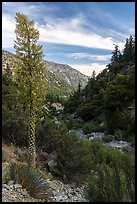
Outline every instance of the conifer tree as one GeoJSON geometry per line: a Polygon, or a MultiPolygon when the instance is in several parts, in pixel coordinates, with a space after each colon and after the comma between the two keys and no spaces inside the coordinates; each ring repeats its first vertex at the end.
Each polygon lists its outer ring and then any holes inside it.
{"type": "Polygon", "coordinates": [[[129,63],[130,62],[135,62],[135,38],[134,40],[133,36],[130,35],[129,40],[127,37],[126,42],[123,52],[123,59],[124,61],[129,63]]]}
{"type": "Polygon", "coordinates": [[[39,32],[34,26],[34,21],[28,19],[28,17],[22,14],[18,13],[16,13],[16,27],[15,32],[16,36],[16,40],[14,44],[14,47],[16,51],[16,56],[19,60],[18,66],[16,69],[16,80],[18,88],[20,103],[22,103],[25,108],[25,111],[28,111],[28,134],[29,154],[30,166],[34,168],[36,167],[36,156],[35,137],[36,121],[40,112],[42,105],[43,97],[45,93],[45,68],[43,58],[42,46],[38,45],[37,42],[39,38],[39,32]]]}
{"type": "Polygon", "coordinates": [[[111,64],[112,65],[116,63],[120,62],[121,56],[120,49],[119,51],[118,45],[115,45],[115,48],[113,52],[112,51],[111,64]]]}
{"type": "Polygon", "coordinates": [[[78,88],[78,92],[80,95],[81,91],[81,85],[79,81],[78,88]]]}

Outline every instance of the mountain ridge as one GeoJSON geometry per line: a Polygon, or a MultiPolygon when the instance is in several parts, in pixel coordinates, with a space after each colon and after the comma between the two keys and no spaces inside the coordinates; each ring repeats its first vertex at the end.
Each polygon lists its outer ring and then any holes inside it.
{"type": "MultiPolygon", "coordinates": [[[[54,74],[54,78],[56,74],[56,76],[62,80],[60,81],[65,81],[68,85],[70,89],[75,90],[77,89],[79,83],[80,83],[82,88],[84,88],[86,86],[89,77],[81,73],[77,70],[66,64],[62,64],[50,61],[44,60],[45,64],[45,68],[46,68],[49,73],[50,71],[50,75],[54,74]]],[[[5,50],[2,50],[2,69],[4,70],[8,63],[11,67],[11,69],[13,69],[17,60],[15,56],[15,54],[5,50]]]]}

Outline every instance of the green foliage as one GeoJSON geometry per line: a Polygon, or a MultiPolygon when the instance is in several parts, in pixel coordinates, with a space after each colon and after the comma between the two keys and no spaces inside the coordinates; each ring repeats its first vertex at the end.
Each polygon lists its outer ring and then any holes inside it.
{"type": "Polygon", "coordinates": [[[107,68],[105,69],[99,74],[95,77],[91,77],[88,82],[87,86],[82,90],[81,89],[81,94],[75,93],[73,97],[70,97],[69,101],[65,105],[65,110],[69,113],[75,113],[79,116],[85,121],[96,120],[102,122],[105,122],[107,134],[114,134],[115,130],[119,129],[123,131],[125,129],[126,133],[124,137],[126,140],[134,134],[134,118],[132,118],[131,113],[127,111],[128,107],[133,101],[135,97],[135,67],[134,63],[135,53],[135,40],[131,35],[126,44],[123,53],[120,52],[118,47],[116,44],[114,50],[112,53],[111,63],[106,66],[107,68]],[[101,117],[103,120],[101,121],[101,117]]]}
{"type": "Polygon", "coordinates": [[[126,42],[123,52],[123,60],[126,62],[135,62],[135,40],[131,35],[128,40],[128,38],[127,37],[126,42]]]}
{"type": "Polygon", "coordinates": [[[100,104],[99,95],[97,96],[98,95],[94,95],[94,98],[91,100],[90,98],[88,99],[79,106],[77,110],[78,115],[84,119],[85,121],[95,119],[95,117],[99,116],[100,114],[100,104]]]}
{"type": "Polygon", "coordinates": [[[115,44],[115,49],[112,53],[111,62],[112,65],[121,61],[121,55],[120,51],[117,44],[116,46],[115,44]]]}
{"type": "Polygon", "coordinates": [[[108,106],[113,109],[117,107],[122,108],[123,104],[124,101],[126,103],[128,93],[129,89],[129,85],[130,81],[129,82],[129,77],[123,74],[117,74],[114,80],[113,80],[108,84],[105,95],[105,107],[103,108],[107,108],[108,106]]]}
{"type": "Polygon", "coordinates": [[[58,154],[57,165],[54,172],[53,173],[57,176],[61,177],[62,178],[64,174],[66,177],[67,182],[71,182],[74,181],[80,183],[80,182],[85,180],[85,177],[89,172],[93,162],[92,155],[91,153],[90,155],[90,144],[86,141],[84,142],[71,133],[70,133],[66,135],[63,135],[64,137],[62,141],[62,145],[60,147],[58,151],[58,154]]]}
{"type": "Polygon", "coordinates": [[[72,129],[77,126],[77,125],[74,118],[72,117],[74,116],[69,116],[65,122],[66,125],[68,129],[72,129]]]}
{"type": "Polygon", "coordinates": [[[14,47],[16,51],[16,56],[19,61],[18,62],[18,66],[16,67],[15,76],[16,81],[18,89],[18,96],[20,100],[20,101],[24,106],[26,113],[28,113],[27,117],[29,126],[28,129],[28,138],[30,158],[30,165],[34,167],[35,167],[36,163],[36,159],[35,138],[35,129],[36,121],[38,118],[40,113],[41,113],[43,105],[44,97],[46,93],[45,89],[46,85],[45,75],[46,75],[45,65],[43,59],[43,57],[42,46],[38,45],[37,42],[39,38],[39,31],[33,26],[35,26],[33,21],[29,20],[28,17],[22,14],[18,13],[16,13],[16,30],[15,28],[16,40],[14,46],[14,47]]]}
{"type": "Polygon", "coordinates": [[[89,134],[93,132],[97,132],[102,131],[103,128],[101,127],[100,126],[97,121],[90,121],[83,123],[82,128],[85,134],[89,134]]]}
{"type": "Polygon", "coordinates": [[[24,112],[23,105],[21,104],[17,94],[17,89],[15,81],[11,78],[10,78],[5,74],[3,74],[2,77],[2,136],[5,142],[11,143],[11,142],[16,145],[22,145],[20,146],[27,145],[27,141],[26,137],[28,124],[26,116],[26,113],[24,112]]]}
{"type": "Polygon", "coordinates": [[[9,175],[5,175],[3,176],[2,177],[2,184],[8,184],[8,183],[10,180],[9,175]]]}
{"type": "Polygon", "coordinates": [[[90,173],[88,189],[87,190],[86,195],[90,202],[125,202],[123,201],[130,202],[134,202],[135,200],[135,178],[134,160],[130,158],[130,155],[126,155],[122,156],[119,152],[119,154],[115,154],[111,155],[111,162],[109,165],[105,163],[102,163],[96,166],[96,169],[90,173]],[[127,164],[128,162],[128,166],[127,168],[127,164]]]}
{"type": "Polygon", "coordinates": [[[39,38],[39,32],[38,30],[34,28],[34,22],[28,19],[28,17],[22,14],[18,13],[16,15],[16,30],[15,28],[16,38],[15,44],[14,46],[16,50],[16,58],[19,59],[18,64],[16,68],[15,73],[16,82],[18,86],[18,93],[21,100],[25,105],[25,109],[27,109],[29,114],[29,110],[28,107],[29,109],[32,103],[33,105],[33,111],[38,114],[42,105],[42,103],[45,93],[46,95],[45,88],[46,86],[45,82],[44,77],[46,74],[45,70],[46,72],[45,66],[43,61],[43,57],[42,46],[36,44],[39,38]]]}
{"type": "Polygon", "coordinates": [[[39,172],[27,166],[24,166],[16,163],[12,163],[11,166],[10,171],[10,175],[11,179],[15,181],[16,183],[20,183],[22,186],[22,187],[27,189],[31,196],[32,195],[34,198],[39,199],[47,199],[50,194],[49,187],[48,185],[41,176],[39,172]]]}
{"type": "Polygon", "coordinates": [[[62,97],[61,98],[61,93],[59,93],[59,95],[56,93],[52,93],[52,92],[50,89],[51,92],[48,91],[47,95],[46,96],[46,101],[51,103],[56,102],[54,103],[59,103],[64,104],[65,100],[62,95],[62,97]]]}
{"type": "MultiPolygon", "coordinates": [[[[51,119],[47,118],[45,119],[47,120],[38,123],[37,126],[36,139],[36,143],[38,147],[43,147],[45,146],[47,152],[51,152],[58,148],[60,146],[60,142],[62,138],[62,134],[63,134],[61,130],[64,127],[60,128],[60,126],[56,125],[51,119]]],[[[66,131],[64,128],[64,133],[65,135],[66,131]]]]}
{"type": "MultiPolygon", "coordinates": [[[[44,126],[42,124],[42,128],[45,127],[43,130],[43,134],[40,130],[37,143],[40,147],[44,147],[45,151],[49,153],[53,151],[56,151],[58,156],[57,157],[57,161],[56,159],[57,164],[52,171],[53,175],[61,178],[62,179],[64,174],[66,178],[66,182],[72,182],[72,181],[80,183],[84,181],[88,181],[88,180],[84,178],[88,178],[89,173],[92,171],[96,171],[97,166],[96,165],[105,163],[105,164],[111,166],[109,167],[114,168],[116,162],[119,166],[121,166],[123,162],[123,158],[125,153],[121,153],[117,150],[114,150],[106,146],[101,144],[101,142],[97,141],[87,141],[79,138],[74,134],[70,132],[69,134],[67,129],[61,124],[62,125],[57,125],[55,124],[51,121],[46,120],[46,122],[44,126]]],[[[113,139],[109,135],[103,138],[106,142],[108,142],[113,139]]],[[[43,161],[43,158],[41,163],[46,160],[44,159],[43,161]]]]}
{"type": "Polygon", "coordinates": [[[65,109],[64,110],[65,112],[74,113],[77,109],[77,107],[82,100],[82,98],[80,93],[77,89],[77,91],[74,91],[73,94],[71,94],[69,99],[68,100],[64,105],[65,105],[65,109]]]}
{"type": "Polygon", "coordinates": [[[102,141],[106,143],[111,142],[112,141],[114,137],[111,135],[106,135],[102,136],[102,141]]]}
{"type": "Polygon", "coordinates": [[[111,133],[114,133],[114,130],[117,129],[125,129],[126,126],[127,128],[131,125],[133,120],[129,114],[124,111],[125,105],[126,104],[128,103],[128,96],[130,99],[130,84],[129,77],[125,75],[121,74],[117,74],[114,80],[112,80],[106,90],[104,106],[104,112],[107,124],[108,131],[111,133]]]}

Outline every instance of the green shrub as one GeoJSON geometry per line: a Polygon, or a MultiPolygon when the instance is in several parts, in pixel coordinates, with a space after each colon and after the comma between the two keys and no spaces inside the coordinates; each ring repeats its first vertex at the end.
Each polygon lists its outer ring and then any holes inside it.
{"type": "Polygon", "coordinates": [[[117,129],[116,131],[115,129],[114,135],[116,140],[122,140],[124,135],[124,131],[123,131],[119,129],[117,129]]]}
{"type": "Polygon", "coordinates": [[[135,190],[132,182],[131,181],[132,184],[127,188],[128,183],[129,184],[128,180],[132,179],[133,180],[134,179],[128,176],[127,178],[127,175],[124,170],[120,169],[117,165],[113,168],[112,168],[105,164],[102,164],[98,166],[95,173],[93,172],[90,174],[89,183],[86,193],[86,196],[90,202],[134,202],[135,200],[135,190]]]}
{"type": "Polygon", "coordinates": [[[7,175],[3,176],[2,177],[2,184],[8,184],[8,183],[10,180],[9,176],[7,175]]]}
{"type": "Polygon", "coordinates": [[[42,122],[37,125],[36,139],[36,143],[38,147],[43,147],[47,150],[44,150],[49,153],[59,148],[61,143],[62,138],[62,134],[66,134],[67,133],[67,129],[63,124],[59,125],[55,124],[53,121],[48,118],[47,119],[47,120],[42,122]]]}
{"type": "Polygon", "coordinates": [[[97,132],[102,131],[102,127],[100,127],[100,125],[95,121],[87,121],[89,122],[85,122],[82,126],[82,128],[85,133],[85,134],[89,134],[93,132],[97,132]]]}
{"type": "Polygon", "coordinates": [[[25,145],[27,144],[26,140],[27,136],[27,132],[26,134],[28,123],[27,118],[27,113],[24,114],[24,112],[23,107],[21,103],[18,99],[17,89],[15,81],[5,75],[3,75],[2,78],[3,79],[2,82],[2,136],[5,142],[11,143],[11,142],[16,145],[25,145]]]}
{"type": "Polygon", "coordinates": [[[63,136],[62,144],[60,147],[60,148],[57,153],[58,153],[57,164],[53,173],[53,174],[62,178],[64,174],[67,177],[65,178],[69,181],[68,182],[76,181],[74,182],[80,182],[85,180],[85,176],[88,174],[93,163],[92,153],[91,155],[90,152],[90,143],[87,141],[85,141],[77,137],[75,134],[70,133],[65,136],[63,136]]]}
{"type": "Polygon", "coordinates": [[[71,129],[75,127],[75,121],[72,116],[69,116],[68,120],[66,121],[66,125],[68,129],[71,129]]]}
{"type": "Polygon", "coordinates": [[[111,142],[113,140],[113,136],[111,135],[106,135],[102,136],[102,141],[106,143],[111,142]]]}

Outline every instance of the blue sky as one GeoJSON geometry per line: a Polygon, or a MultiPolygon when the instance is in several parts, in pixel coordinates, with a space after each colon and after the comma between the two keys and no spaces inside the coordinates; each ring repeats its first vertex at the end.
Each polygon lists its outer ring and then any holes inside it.
{"type": "Polygon", "coordinates": [[[91,76],[93,69],[98,74],[110,61],[111,53],[114,48],[113,44],[117,44],[122,51],[126,38],[135,33],[135,2],[2,2],[2,45],[3,49],[13,52],[15,51],[13,47],[15,38],[15,16],[17,12],[27,15],[29,19],[34,20],[36,28],[39,30],[40,34],[39,42],[43,47],[44,59],[55,62],[69,65],[78,70],[82,73],[91,76]]]}

